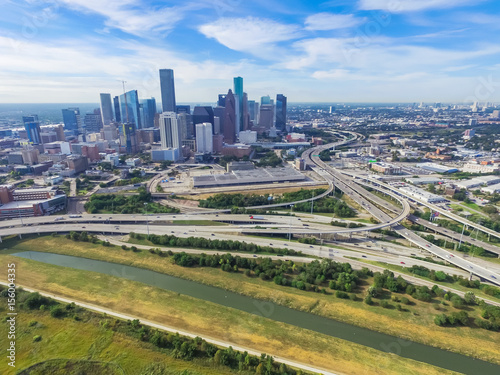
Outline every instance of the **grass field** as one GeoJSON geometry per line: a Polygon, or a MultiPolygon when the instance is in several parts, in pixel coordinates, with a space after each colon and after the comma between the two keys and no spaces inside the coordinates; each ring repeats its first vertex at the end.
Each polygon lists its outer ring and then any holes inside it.
{"type": "MultiPolygon", "coordinates": [[[[175,359],[156,350],[152,345],[133,338],[122,333],[114,332],[101,326],[99,318],[94,318],[88,321],[76,321],[69,318],[59,319],[51,317],[49,312],[33,311],[22,310],[17,317],[16,354],[16,370],[8,366],[7,359],[0,361],[0,373],[4,375],[10,375],[39,363],[31,372],[23,372],[19,375],[39,375],[43,374],[60,375],[86,374],[91,375],[149,375],[151,372],[143,372],[152,364],[164,364],[169,370],[165,375],[181,374],[185,370],[194,375],[205,374],[209,375],[228,374],[236,373],[225,367],[216,367],[212,364],[201,360],[191,362],[175,359]],[[43,338],[38,342],[33,341],[34,335],[39,335],[43,338]],[[92,364],[93,361],[102,362],[100,365],[92,364]],[[30,322],[38,322],[31,327],[30,322]]],[[[0,347],[8,348],[7,335],[1,334],[0,339],[0,347]]],[[[5,317],[5,307],[3,303],[0,310],[5,317]]]]}
{"type": "MultiPolygon", "coordinates": [[[[452,372],[331,337],[222,306],[117,277],[41,263],[8,255],[1,256],[3,262],[16,262],[19,285],[31,286],[56,295],[64,296],[76,301],[86,302],[188,331],[288,358],[341,373],[358,374],[452,374],[452,372]]],[[[58,333],[53,342],[47,337],[44,350],[35,350],[35,355],[31,354],[31,337],[36,333],[27,331],[27,339],[21,341],[30,343],[18,350],[25,355],[20,360],[27,364],[50,358],[49,347],[57,349],[56,357],[79,357],[92,355],[100,360],[109,361],[118,358],[122,359],[122,367],[130,370],[130,374],[137,374],[142,360],[151,361],[151,353],[141,352],[132,344],[131,349],[123,352],[119,346],[120,338],[101,335],[95,342],[96,331],[83,329],[77,322],[71,322],[76,326],[73,331],[67,329],[56,321],[52,329],[58,333]]],[[[125,338],[121,339],[125,347],[130,347],[125,338]]],[[[25,315],[25,321],[33,318],[25,315]]],[[[4,361],[0,366],[6,366],[4,361]]],[[[212,373],[199,371],[204,374],[212,373]]]]}
{"type": "MultiPolygon", "coordinates": [[[[126,252],[117,247],[110,248],[86,243],[73,242],[60,237],[42,237],[16,242],[7,241],[3,244],[20,250],[30,250],[45,251],[91,258],[145,268],[215,286],[259,299],[268,300],[299,310],[312,312],[316,314],[412,340],[473,356],[500,364],[500,347],[494,343],[500,341],[500,333],[464,327],[454,328],[444,328],[436,326],[433,322],[434,316],[440,313],[449,313],[456,310],[449,306],[442,306],[443,311],[436,311],[431,303],[418,302],[409,297],[415,304],[409,307],[410,312],[401,312],[394,309],[384,309],[378,306],[369,306],[363,303],[335,298],[331,295],[326,295],[278,286],[271,282],[266,282],[256,278],[249,278],[239,273],[228,273],[212,268],[185,268],[172,264],[168,258],[161,258],[146,251],[136,253],[126,252]]],[[[469,310],[469,316],[477,316],[478,312],[469,310]]],[[[359,291],[358,295],[363,296],[364,291],[359,291]]],[[[366,289],[370,281],[361,288],[366,289]]],[[[473,290],[479,296],[479,290],[473,290]]]]}

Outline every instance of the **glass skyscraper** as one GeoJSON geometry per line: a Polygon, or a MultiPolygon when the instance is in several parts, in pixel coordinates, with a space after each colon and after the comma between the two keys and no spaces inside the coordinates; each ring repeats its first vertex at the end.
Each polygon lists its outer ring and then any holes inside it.
{"type": "Polygon", "coordinates": [[[235,77],[233,78],[234,86],[234,94],[238,99],[238,103],[237,108],[239,108],[239,112],[237,122],[237,131],[243,130],[243,78],[241,77],[235,77]]]}
{"type": "Polygon", "coordinates": [[[120,123],[122,121],[120,111],[120,103],[118,95],[113,98],[113,102],[115,118],[116,122],[120,123]]]}
{"type": "Polygon", "coordinates": [[[134,123],[137,130],[142,128],[142,120],[141,120],[139,103],[137,90],[131,90],[119,96],[121,117],[123,123],[134,123]]]}
{"type": "Polygon", "coordinates": [[[33,144],[42,144],[41,135],[41,131],[40,126],[37,115],[33,115],[29,116],[23,116],[23,121],[29,142],[33,144]]]}
{"type": "Polygon", "coordinates": [[[102,121],[103,126],[104,125],[108,125],[112,122],[114,118],[112,101],[111,99],[111,95],[108,93],[100,93],[100,109],[102,121]]]}
{"type": "Polygon", "coordinates": [[[277,129],[282,131],[286,129],[287,111],[287,97],[281,94],[278,94],[276,98],[276,125],[275,125],[277,129]]]}
{"type": "Polygon", "coordinates": [[[172,69],[159,69],[160,80],[161,98],[163,112],[175,112],[176,110],[175,90],[174,79],[174,73],[172,69]]]}
{"type": "Polygon", "coordinates": [[[152,99],[144,99],[140,101],[142,108],[141,116],[142,120],[143,128],[152,128],[154,127],[154,123],[155,115],[157,112],[156,106],[156,102],[155,98],[150,98],[152,99]]]}
{"type": "Polygon", "coordinates": [[[82,130],[81,120],[80,116],[80,112],[79,108],[70,108],[66,109],[62,109],[63,120],[64,124],[64,128],[67,130],[71,130],[76,133],[80,130],[82,130]]]}

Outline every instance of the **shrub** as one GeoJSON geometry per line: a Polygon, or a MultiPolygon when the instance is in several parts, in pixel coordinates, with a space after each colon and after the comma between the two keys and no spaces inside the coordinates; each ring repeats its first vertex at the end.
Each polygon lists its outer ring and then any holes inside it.
{"type": "Polygon", "coordinates": [[[389,308],[393,305],[391,305],[385,300],[382,300],[380,303],[380,306],[384,308],[389,308]]]}
{"type": "Polygon", "coordinates": [[[61,306],[57,305],[56,305],[52,307],[50,311],[52,317],[57,318],[63,317],[65,315],[65,311],[64,310],[61,306]]]}
{"type": "Polygon", "coordinates": [[[33,338],[33,342],[38,342],[42,340],[42,336],[38,335],[35,335],[33,338]]]}
{"type": "Polygon", "coordinates": [[[367,295],[364,300],[364,304],[365,303],[368,305],[372,305],[373,303],[372,297],[369,295],[367,295]]]}
{"type": "Polygon", "coordinates": [[[338,298],[346,299],[350,297],[349,296],[348,293],[338,290],[335,292],[335,296],[338,298]]]}
{"type": "Polygon", "coordinates": [[[406,305],[409,305],[410,303],[409,299],[406,297],[402,297],[400,301],[402,303],[406,305]]]}

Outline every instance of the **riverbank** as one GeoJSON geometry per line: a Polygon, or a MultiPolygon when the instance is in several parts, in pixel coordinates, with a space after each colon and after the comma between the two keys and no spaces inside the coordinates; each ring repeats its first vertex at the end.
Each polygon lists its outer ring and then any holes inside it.
{"type": "Polygon", "coordinates": [[[19,284],[36,288],[55,295],[104,307],[116,311],[205,336],[239,345],[293,360],[299,360],[317,368],[331,369],[337,373],[404,374],[452,374],[453,372],[346,341],[287,324],[277,322],[262,316],[265,312],[266,304],[254,308],[263,310],[261,316],[248,313],[159,288],[151,287],[139,282],[127,280],[119,275],[114,276],[52,265],[10,255],[2,255],[2,261],[16,263],[19,284]]]}
{"type": "MultiPolygon", "coordinates": [[[[413,305],[405,307],[406,312],[395,309],[386,309],[379,306],[369,306],[359,301],[346,300],[323,294],[303,291],[293,288],[282,287],[253,277],[249,278],[240,273],[226,273],[217,268],[184,268],[173,264],[166,258],[161,258],[146,251],[136,252],[124,251],[118,247],[104,247],[87,243],[69,241],[61,237],[42,237],[34,239],[29,239],[15,243],[12,248],[20,250],[33,250],[85,257],[148,269],[233,291],[240,294],[263,300],[268,300],[298,310],[309,312],[329,318],[364,327],[425,344],[442,348],[496,363],[500,363],[500,349],[496,343],[500,338],[500,333],[464,327],[447,328],[435,326],[433,319],[438,313],[457,311],[450,306],[441,305],[438,312],[432,304],[418,301],[406,295],[413,305]]],[[[359,289],[358,294],[361,298],[371,280],[367,280],[366,284],[359,289]]],[[[471,317],[478,316],[478,311],[467,311],[471,317]]],[[[403,297],[396,293],[392,295],[403,297]]]]}

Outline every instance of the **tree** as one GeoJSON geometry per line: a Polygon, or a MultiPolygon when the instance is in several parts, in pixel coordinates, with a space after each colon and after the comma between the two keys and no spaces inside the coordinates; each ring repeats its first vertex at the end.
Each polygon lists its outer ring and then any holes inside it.
{"type": "Polygon", "coordinates": [[[464,296],[465,303],[468,305],[475,305],[476,303],[476,297],[474,293],[469,291],[470,292],[466,292],[464,296]]]}

